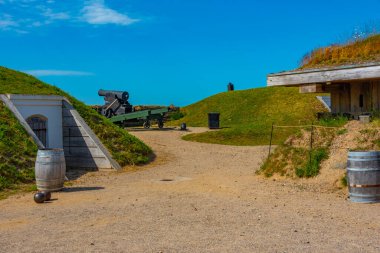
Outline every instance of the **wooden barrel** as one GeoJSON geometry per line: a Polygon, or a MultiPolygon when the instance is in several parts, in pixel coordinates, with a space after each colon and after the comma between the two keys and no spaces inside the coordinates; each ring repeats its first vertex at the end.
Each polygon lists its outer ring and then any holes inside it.
{"type": "Polygon", "coordinates": [[[356,152],[352,151],[348,153],[347,170],[347,175],[350,199],[354,202],[369,203],[373,203],[380,202],[380,151],[356,152]]]}
{"type": "Polygon", "coordinates": [[[42,191],[57,191],[62,190],[65,178],[66,168],[64,153],[63,149],[42,149],[38,150],[37,157],[35,165],[35,175],[36,179],[37,189],[42,191]]]}

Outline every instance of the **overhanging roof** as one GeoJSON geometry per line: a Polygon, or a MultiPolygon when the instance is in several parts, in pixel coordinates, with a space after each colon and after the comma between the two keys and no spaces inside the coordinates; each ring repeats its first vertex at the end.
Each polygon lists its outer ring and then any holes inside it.
{"type": "Polygon", "coordinates": [[[379,63],[375,63],[355,65],[343,66],[328,68],[301,70],[283,72],[272,74],[267,75],[267,86],[296,86],[306,84],[322,83],[331,82],[349,81],[360,80],[373,79],[380,78],[380,61],[379,63]]]}

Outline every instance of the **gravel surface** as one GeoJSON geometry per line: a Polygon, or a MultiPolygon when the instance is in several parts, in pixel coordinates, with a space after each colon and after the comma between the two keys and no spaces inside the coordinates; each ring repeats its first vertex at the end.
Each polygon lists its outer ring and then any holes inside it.
{"type": "MultiPolygon", "coordinates": [[[[137,130],[131,132],[155,149],[156,157],[151,164],[137,168],[126,168],[124,172],[91,172],[81,176],[63,192],[52,194],[53,201],[43,204],[34,204],[31,193],[14,196],[0,202],[0,252],[380,252],[380,204],[355,204],[347,200],[345,191],[326,191],[318,188],[318,184],[298,181],[265,179],[254,174],[267,153],[267,147],[241,147],[187,142],[180,139],[184,132],[169,129],[165,131],[151,131],[137,130]]],[[[205,131],[199,128],[191,128],[192,132],[205,131]]]]}

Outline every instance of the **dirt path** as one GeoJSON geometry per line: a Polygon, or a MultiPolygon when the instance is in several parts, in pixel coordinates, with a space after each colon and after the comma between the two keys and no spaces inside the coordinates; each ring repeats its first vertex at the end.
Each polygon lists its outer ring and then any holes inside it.
{"type": "MultiPolygon", "coordinates": [[[[153,147],[157,155],[156,160],[141,171],[126,173],[89,173],[83,176],[67,191],[53,194],[56,200],[46,204],[38,205],[32,202],[32,194],[12,197],[0,202],[0,252],[380,252],[380,205],[353,204],[347,200],[343,194],[309,189],[298,183],[287,181],[274,181],[257,177],[254,173],[267,151],[266,147],[236,147],[180,141],[181,131],[135,131],[134,134],[153,147]]],[[[199,132],[203,129],[192,129],[199,132]]]]}

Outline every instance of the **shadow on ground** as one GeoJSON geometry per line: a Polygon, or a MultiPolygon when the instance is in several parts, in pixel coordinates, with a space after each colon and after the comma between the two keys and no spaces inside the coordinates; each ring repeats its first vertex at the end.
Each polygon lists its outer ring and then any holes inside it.
{"type": "Polygon", "coordinates": [[[125,130],[129,131],[127,132],[132,132],[149,131],[167,131],[176,130],[176,127],[166,127],[161,129],[159,128],[149,128],[149,129],[133,127],[128,127],[130,128],[125,128],[125,130]]]}
{"type": "Polygon", "coordinates": [[[102,187],[66,187],[61,191],[64,192],[76,192],[89,191],[102,190],[106,188],[102,187]]]}
{"type": "Polygon", "coordinates": [[[75,180],[79,178],[89,172],[99,171],[97,170],[99,169],[73,169],[69,168],[71,169],[67,169],[66,173],[66,177],[71,181],[71,180],[75,180]]]}

